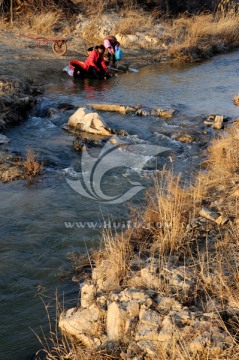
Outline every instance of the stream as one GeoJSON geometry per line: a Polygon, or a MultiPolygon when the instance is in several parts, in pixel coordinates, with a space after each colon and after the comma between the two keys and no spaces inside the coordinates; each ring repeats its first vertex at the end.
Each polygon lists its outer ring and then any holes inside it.
{"type": "MultiPolygon", "coordinates": [[[[30,185],[25,181],[17,181],[5,184],[0,183],[1,232],[0,281],[1,324],[0,331],[1,346],[0,360],[30,360],[32,356],[41,346],[36,336],[48,333],[48,318],[42,299],[50,305],[49,311],[54,325],[56,291],[67,308],[77,305],[79,285],[72,282],[69,273],[73,265],[69,258],[71,254],[83,252],[99,245],[102,227],[117,223],[119,229],[123,229],[128,220],[129,207],[132,205],[143,206],[145,202],[145,190],[140,190],[127,201],[110,204],[106,201],[100,202],[80,194],[69,185],[65,178],[81,180],[84,169],[81,160],[80,153],[75,151],[72,146],[74,136],[61,129],[77,108],[92,103],[107,102],[132,105],[137,104],[150,107],[174,108],[177,112],[172,119],[126,115],[114,113],[101,113],[102,117],[110,128],[118,130],[125,129],[128,135],[120,140],[143,149],[140,158],[145,164],[143,170],[134,163],[133,170],[122,166],[125,157],[120,160],[121,168],[113,165],[102,180],[102,191],[109,196],[120,196],[137,183],[147,189],[153,186],[153,174],[155,170],[160,171],[165,164],[170,164],[173,158],[173,166],[176,173],[181,172],[186,179],[192,170],[200,164],[200,152],[211,137],[218,132],[207,127],[203,122],[205,116],[212,114],[224,115],[234,118],[239,116],[239,108],[233,104],[232,99],[239,91],[238,85],[239,67],[239,50],[229,54],[221,55],[205,62],[192,65],[157,64],[140,69],[138,73],[121,74],[107,81],[88,80],[74,80],[65,73],[60,74],[58,83],[48,83],[44,95],[40,98],[33,114],[24,122],[4,132],[12,141],[5,148],[15,153],[24,155],[28,149],[33,149],[38,158],[44,162],[44,174],[30,185]],[[159,152],[154,158],[143,151],[150,145],[168,148],[166,152],[159,152]],[[192,143],[183,143],[176,140],[175,134],[193,134],[196,140],[192,143]]],[[[90,150],[91,156],[97,158],[100,150],[96,146],[90,150]]]]}

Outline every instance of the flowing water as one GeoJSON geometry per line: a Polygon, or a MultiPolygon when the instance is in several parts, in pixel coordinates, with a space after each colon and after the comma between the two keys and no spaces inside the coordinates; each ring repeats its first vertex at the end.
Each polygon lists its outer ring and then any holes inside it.
{"type": "MultiPolygon", "coordinates": [[[[0,185],[1,230],[0,285],[1,322],[0,331],[1,347],[0,358],[6,360],[27,360],[39,349],[40,345],[33,331],[41,336],[41,327],[47,335],[47,315],[41,297],[51,304],[50,312],[54,318],[55,295],[57,289],[60,299],[64,296],[67,307],[76,305],[79,286],[64,277],[73,264],[68,260],[69,254],[84,251],[98,245],[103,221],[124,224],[128,218],[128,207],[133,203],[139,205],[144,203],[145,190],[141,190],[129,201],[118,204],[101,203],[80,195],[72,189],[66,181],[67,176],[79,178],[80,156],[72,147],[73,136],[66,132],[62,128],[76,108],[94,102],[111,102],[134,105],[139,104],[150,107],[176,108],[177,114],[175,118],[167,120],[161,118],[132,116],[113,113],[105,113],[101,114],[109,126],[117,130],[124,129],[128,132],[127,141],[145,148],[148,144],[167,147],[169,150],[148,161],[142,173],[136,165],[133,170],[116,168],[110,171],[102,183],[102,190],[109,195],[122,194],[136,181],[147,188],[152,186],[152,171],[156,166],[159,171],[165,163],[170,163],[170,156],[174,158],[175,172],[182,171],[186,177],[192,167],[198,164],[200,150],[213,133],[203,123],[202,115],[223,114],[233,118],[239,115],[238,107],[233,105],[232,98],[238,93],[239,51],[230,54],[219,56],[209,61],[195,65],[175,65],[159,64],[140,69],[138,73],[123,74],[108,81],[75,81],[63,73],[57,83],[47,85],[45,93],[32,116],[23,123],[5,132],[12,141],[6,146],[10,150],[24,155],[28,148],[32,148],[45,163],[45,172],[37,181],[28,186],[25,180],[0,185]],[[183,144],[173,139],[178,132],[195,134],[198,141],[192,144],[183,144]],[[59,104],[72,104],[75,109],[69,110],[60,109],[59,104]],[[207,130],[208,134],[202,135],[207,130]]],[[[92,155],[99,155],[99,150],[94,147],[92,155]]]]}

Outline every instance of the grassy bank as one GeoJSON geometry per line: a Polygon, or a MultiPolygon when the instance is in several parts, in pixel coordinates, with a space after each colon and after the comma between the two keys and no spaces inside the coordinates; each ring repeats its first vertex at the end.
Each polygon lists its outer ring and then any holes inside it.
{"type": "MultiPolygon", "coordinates": [[[[199,359],[238,359],[239,353],[238,339],[239,321],[238,285],[239,269],[238,245],[239,233],[239,123],[235,122],[233,126],[225,133],[220,134],[209,146],[207,159],[191,184],[185,184],[180,177],[175,177],[171,171],[164,170],[155,180],[155,189],[148,193],[148,204],[145,210],[132,209],[131,220],[143,224],[140,229],[129,229],[115,237],[109,232],[104,234],[100,248],[90,257],[90,267],[97,269],[98,278],[106,279],[101,295],[107,297],[114,292],[118,293],[124,289],[137,289],[152,290],[156,295],[173,299],[183,306],[199,315],[204,314],[212,318],[217,317],[221,329],[229,336],[223,348],[211,347],[209,343],[204,343],[204,350],[192,355],[188,343],[188,339],[183,336],[183,328],[180,340],[172,338],[170,348],[158,347],[158,359],[199,359]],[[171,268],[183,269],[181,282],[186,284],[193,279],[190,292],[185,292],[175,285],[172,289],[168,273],[171,268]],[[150,281],[139,275],[146,263],[150,264],[150,281]]],[[[126,344],[121,342],[115,343],[113,347],[93,351],[87,350],[76,339],[58,338],[53,334],[46,350],[48,354],[47,359],[120,359],[126,344]]],[[[86,277],[85,268],[89,259],[85,263],[82,258],[75,260],[78,276],[83,276],[88,283],[95,284],[90,275],[86,277]]],[[[105,320],[102,320],[101,326],[104,332],[105,320]]]]}
{"type": "Polygon", "coordinates": [[[239,45],[239,16],[215,18],[212,14],[208,15],[201,15],[190,18],[180,18],[173,21],[172,28],[172,36],[174,36],[174,41],[169,49],[169,54],[174,58],[182,62],[193,62],[191,61],[207,58],[220,53],[225,52],[239,45]]]}

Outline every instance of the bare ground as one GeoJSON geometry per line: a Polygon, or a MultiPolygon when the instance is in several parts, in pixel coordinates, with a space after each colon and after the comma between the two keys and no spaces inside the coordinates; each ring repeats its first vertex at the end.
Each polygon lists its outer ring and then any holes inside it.
{"type": "MultiPolygon", "coordinates": [[[[47,83],[56,81],[59,76],[61,76],[62,70],[71,59],[80,59],[84,61],[86,57],[85,51],[85,47],[93,45],[85,43],[82,39],[77,37],[73,38],[67,43],[68,47],[67,53],[63,56],[58,56],[53,53],[51,46],[53,42],[49,42],[48,47],[42,42],[38,48],[38,42],[16,34],[16,33],[4,30],[0,30],[0,41],[1,45],[0,50],[0,75],[5,75],[14,76],[22,80],[30,80],[37,84],[44,85],[47,83]]],[[[126,50],[124,61],[130,64],[130,66],[137,67],[143,66],[152,63],[152,58],[160,60],[160,54],[158,53],[152,57],[152,53],[147,51],[143,55],[140,51],[140,56],[137,50],[130,51],[126,50]]]]}

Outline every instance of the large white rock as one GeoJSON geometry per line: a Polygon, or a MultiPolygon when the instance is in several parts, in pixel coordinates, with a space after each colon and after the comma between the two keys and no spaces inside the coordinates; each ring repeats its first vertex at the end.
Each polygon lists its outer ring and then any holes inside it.
{"type": "Polygon", "coordinates": [[[91,112],[88,109],[84,108],[80,108],[72,115],[71,116],[68,121],[68,125],[71,126],[75,126],[82,121],[82,118],[87,114],[91,112]]]}
{"type": "Polygon", "coordinates": [[[96,292],[95,286],[85,283],[81,290],[81,304],[82,308],[88,308],[94,301],[95,296],[96,292]]]}
{"type": "Polygon", "coordinates": [[[108,306],[107,317],[107,331],[108,339],[111,341],[116,341],[123,340],[125,332],[126,323],[127,317],[127,313],[121,307],[119,303],[113,302],[108,306]]]}
{"type": "Polygon", "coordinates": [[[158,341],[159,334],[158,333],[158,327],[154,325],[145,323],[139,323],[137,327],[137,330],[135,334],[135,340],[138,341],[143,340],[147,340],[158,341]]]}
{"type": "Polygon", "coordinates": [[[67,124],[72,127],[74,127],[79,130],[90,133],[106,136],[110,136],[111,134],[106,128],[106,126],[103,121],[103,120],[98,113],[93,113],[88,110],[89,109],[83,108],[79,108],[69,119],[67,124]]]}
{"type": "Polygon", "coordinates": [[[81,309],[77,310],[74,308],[68,310],[65,314],[63,312],[60,316],[59,323],[59,328],[68,335],[72,335],[79,339],[83,336],[80,335],[84,334],[88,336],[94,336],[99,334],[100,330],[100,322],[99,324],[100,311],[98,307],[94,304],[87,309],[81,309]]]}

